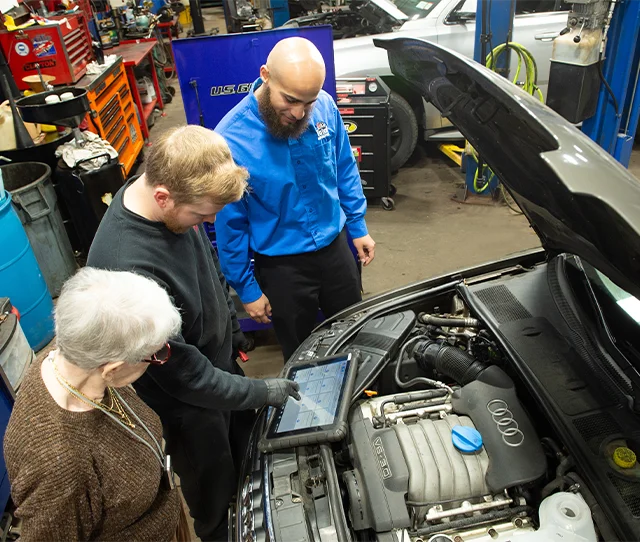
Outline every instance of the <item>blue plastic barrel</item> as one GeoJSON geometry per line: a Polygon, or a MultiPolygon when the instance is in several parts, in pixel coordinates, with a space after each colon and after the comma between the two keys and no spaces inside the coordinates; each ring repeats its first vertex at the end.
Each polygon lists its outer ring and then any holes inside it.
{"type": "Polygon", "coordinates": [[[0,297],[9,297],[13,306],[17,308],[21,315],[20,323],[31,347],[34,351],[38,351],[49,343],[54,336],[53,305],[52,299],[24,229],[11,203],[11,195],[6,191],[7,197],[0,202],[0,297]]]}

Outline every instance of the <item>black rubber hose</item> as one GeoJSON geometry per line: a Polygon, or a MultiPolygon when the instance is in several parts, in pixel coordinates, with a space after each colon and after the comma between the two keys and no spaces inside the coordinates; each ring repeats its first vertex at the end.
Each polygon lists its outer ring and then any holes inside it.
{"type": "Polygon", "coordinates": [[[557,490],[564,491],[565,485],[568,486],[572,485],[572,480],[566,476],[560,476],[555,478],[544,487],[541,492],[541,499],[544,500],[557,490]]]}
{"type": "Polygon", "coordinates": [[[462,519],[449,521],[451,522],[432,525],[418,529],[415,534],[419,536],[425,536],[440,532],[463,528],[478,525],[479,519],[484,523],[497,521],[505,519],[509,519],[519,515],[532,515],[533,509],[528,506],[517,506],[519,507],[510,508],[503,510],[491,511],[484,513],[480,516],[467,517],[462,519]]]}
{"type": "Polygon", "coordinates": [[[434,341],[421,341],[414,346],[413,356],[420,367],[424,370],[434,369],[439,373],[443,374],[453,379],[460,384],[464,385],[477,379],[478,377],[488,366],[481,362],[476,360],[466,352],[454,346],[447,345],[434,341]]]}
{"type": "Polygon", "coordinates": [[[468,327],[472,328],[476,328],[480,327],[480,321],[473,318],[453,318],[433,316],[422,312],[418,317],[419,321],[424,324],[437,326],[438,327],[460,327],[464,328],[468,327]]]}
{"type": "Polygon", "coordinates": [[[338,541],[353,542],[348,528],[337,475],[330,446],[326,445],[320,445],[321,456],[324,466],[329,494],[329,500],[337,535],[338,541]]]}
{"type": "Polygon", "coordinates": [[[617,99],[610,85],[604,76],[602,69],[603,61],[601,57],[598,63],[598,74],[602,82],[610,96],[612,100],[616,115],[616,116],[620,116],[619,107],[617,99]]]}
{"type": "Polygon", "coordinates": [[[453,393],[453,390],[441,382],[424,377],[416,377],[406,382],[403,382],[401,376],[401,367],[404,357],[410,346],[417,344],[420,339],[424,339],[428,342],[431,342],[428,336],[424,335],[420,335],[409,339],[402,347],[398,355],[394,377],[395,381],[399,388],[405,389],[418,384],[422,384],[436,388],[441,388],[446,389],[449,393],[453,393]]]}
{"type": "Polygon", "coordinates": [[[579,491],[580,493],[591,510],[592,516],[599,530],[603,540],[610,541],[618,540],[619,538],[596,499],[579,475],[573,472],[566,474],[565,478],[566,478],[580,486],[579,491]]]}
{"type": "Polygon", "coordinates": [[[566,486],[572,485],[572,481],[565,476],[569,469],[573,468],[575,464],[574,460],[572,456],[564,456],[556,468],[556,477],[543,488],[541,492],[542,499],[544,499],[550,495],[556,490],[564,490],[566,486]]]}
{"type": "Polygon", "coordinates": [[[553,453],[555,457],[558,461],[562,461],[565,456],[558,444],[554,440],[549,437],[544,437],[540,439],[542,444],[547,446],[553,453]]]}
{"type": "Polygon", "coordinates": [[[575,466],[574,460],[572,456],[567,456],[560,462],[556,470],[556,477],[560,478],[564,476],[569,470],[575,466]]]}

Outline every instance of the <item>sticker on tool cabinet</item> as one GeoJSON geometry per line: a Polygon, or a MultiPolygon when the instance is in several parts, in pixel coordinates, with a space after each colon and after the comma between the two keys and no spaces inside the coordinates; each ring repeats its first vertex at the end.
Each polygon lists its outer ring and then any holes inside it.
{"type": "Polygon", "coordinates": [[[49,36],[45,34],[41,34],[34,37],[33,42],[34,50],[34,54],[39,58],[48,56],[52,56],[56,54],[56,50],[55,45],[53,41],[49,36]]]}
{"type": "Polygon", "coordinates": [[[51,68],[56,66],[56,62],[55,59],[47,59],[37,62],[31,62],[23,64],[23,71],[31,71],[36,69],[36,65],[39,65],[40,68],[51,68]]]}
{"type": "Polygon", "coordinates": [[[323,122],[321,121],[316,124],[316,131],[318,136],[318,140],[324,139],[330,135],[328,126],[323,122]]]}
{"type": "Polygon", "coordinates": [[[130,136],[132,143],[134,143],[136,142],[138,137],[137,132],[133,123],[132,122],[129,126],[130,136]]]}
{"type": "Polygon", "coordinates": [[[344,126],[348,134],[351,134],[357,131],[358,125],[354,122],[350,121],[346,121],[345,123],[344,121],[344,126]]]}
{"type": "Polygon", "coordinates": [[[27,42],[21,41],[16,43],[14,49],[17,54],[21,56],[27,56],[30,52],[29,44],[27,42]]]}

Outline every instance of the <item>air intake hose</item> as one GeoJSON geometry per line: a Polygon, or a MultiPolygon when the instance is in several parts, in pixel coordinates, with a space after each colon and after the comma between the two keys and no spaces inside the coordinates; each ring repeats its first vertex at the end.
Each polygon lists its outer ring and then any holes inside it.
{"type": "Polygon", "coordinates": [[[477,379],[478,377],[489,366],[476,360],[466,352],[456,347],[436,341],[425,340],[417,343],[414,348],[413,353],[414,358],[420,368],[426,371],[434,370],[451,378],[463,386],[477,379]]]}

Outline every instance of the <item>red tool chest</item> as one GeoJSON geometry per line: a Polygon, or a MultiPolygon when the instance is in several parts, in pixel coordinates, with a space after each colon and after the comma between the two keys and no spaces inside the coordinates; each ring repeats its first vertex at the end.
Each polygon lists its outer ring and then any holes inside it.
{"type": "Polygon", "coordinates": [[[22,81],[22,77],[29,75],[37,75],[36,64],[40,65],[41,73],[56,77],[52,85],[74,84],[86,73],[86,66],[92,59],[91,39],[83,13],[50,17],[53,20],[67,20],[61,24],[36,25],[12,32],[0,30],[0,43],[19,90],[25,90],[30,87],[22,81]]]}

